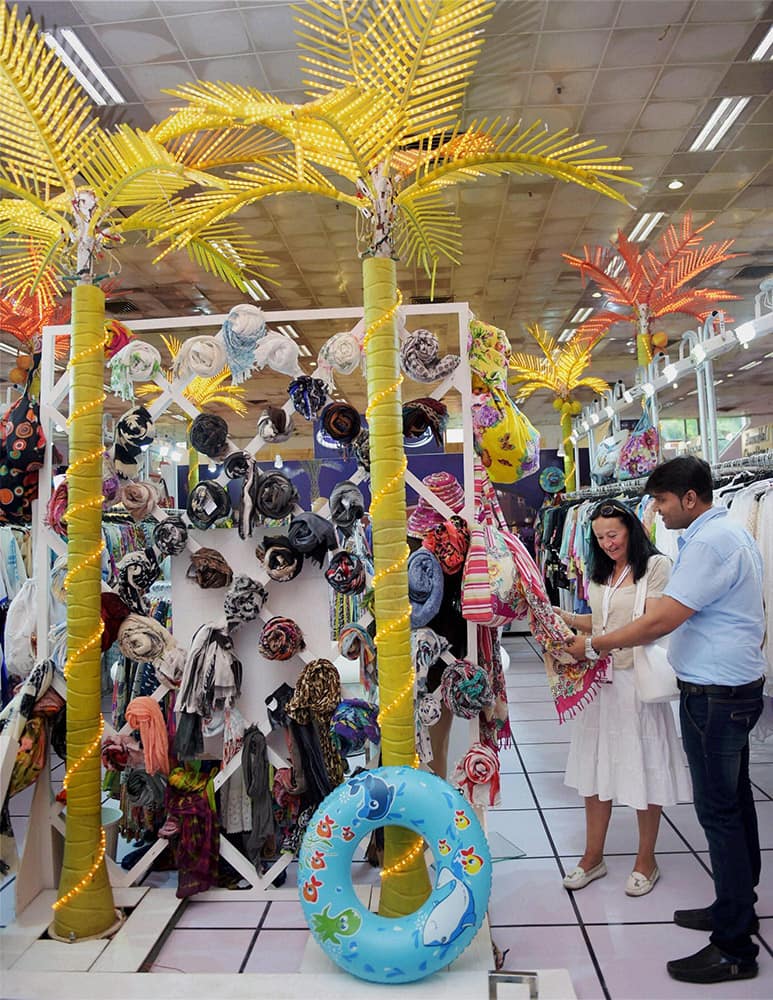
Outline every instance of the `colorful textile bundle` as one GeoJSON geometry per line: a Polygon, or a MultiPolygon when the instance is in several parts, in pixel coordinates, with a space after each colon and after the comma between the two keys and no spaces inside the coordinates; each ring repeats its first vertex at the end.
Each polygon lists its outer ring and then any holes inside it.
{"type": "Polygon", "coordinates": [[[364,591],[366,583],[365,569],[361,560],[354,554],[342,550],[337,552],[331,557],[330,562],[325,572],[325,578],[334,591],[341,594],[358,594],[364,591]]]}
{"type": "Polygon", "coordinates": [[[376,648],[372,637],[365,627],[357,623],[349,623],[341,630],[338,640],[339,649],[342,655],[351,660],[362,659],[367,664],[373,663],[376,658],[376,648]]]}
{"type": "Polygon", "coordinates": [[[292,619],[281,616],[274,616],[265,623],[260,633],[258,641],[258,650],[264,658],[270,660],[285,661],[291,659],[296,653],[305,648],[305,642],[300,628],[292,619]]]}
{"type": "Polygon", "coordinates": [[[35,664],[27,677],[21,684],[12,698],[0,713],[0,732],[6,727],[10,727],[10,737],[13,743],[20,740],[25,727],[32,714],[36,702],[49,688],[54,678],[55,668],[53,659],[46,659],[35,664]]]}
{"type": "Polygon", "coordinates": [[[122,348],[107,361],[111,371],[110,390],[124,400],[132,400],[134,395],[133,383],[137,381],[149,381],[161,371],[161,357],[159,351],[153,346],[145,342],[134,340],[122,348]]]}
{"type": "Polygon", "coordinates": [[[345,445],[352,444],[360,432],[362,427],[361,419],[357,409],[347,403],[341,402],[331,402],[323,410],[320,418],[323,431],[335,442],[345,445]]]}
{"type": "Polygon", "coordinates": [[[404,437],[411,439],[421,438],[429,428],[434,439],[439,446],[443,444],[443,434],[448,422],[448,410],[444,403],[431,397],[422,397],[403,404],[402,410],[403,432],[404,437]]]}
{"type": "Polygon", "coordinates": [[[174,640],[166,628],[152,618],[132,613],[128,615],[119,627],[117,640],[121,653],[130,660],[141,663],[154,663],[160,661],[168,649],[174,646],[174,640]]]}
{"type": "Polygon", "coordinates": [[[148,605],[142,597],[161,576],[161,570],[154,548],[146,549],[130,552],[120,560],[116,568],[117,592],[120,599],[132,610],[142,614],[148,605]]]}
{"type": "Polygon", "coordinates": [[[102,481],[103,509],[107,510],[112,506],[117,499],[120,487],[120,481],[113,460],[108,452],[104,452],[102,458],[102,481]]]}
{"type": "Polygon", "coordinates": [[[144,446],[151,444],[155,437],[155,428],[150,412],[140,404],[126,412],[117,422],[115,432],[115,441],[112,453],[116,471],[120,479],[128,480],[133,479],[138,473],[137,459],[144,446]]]}
{"type": "Polygon", "coordinates": [[[105,321],[104,328],[106,336],[106,341],[104,349],[104,358],[108,361],[123,348],[133,340],[133,333],[127,326],[115,318],[105,321]]]}
{"type": "Polygon", "coordinates": [[[101,639],[101,648],[104,653],[117,639],[119,627],[132,611],[118,595],[109,591],[103,591],[100,596],[100,612],[104,627],[101,639]]]}
{"type": "Polygon", "coordinates": [[[439,611],[443,593],[443,571],[436,557],[426,549],[418,548],[409,558],[407,567],[409,599],[412,608],[410,621],[412,629],[426,625],[439,611]]]}
{"type": "Polygon", "coordinates": [[[211,461],[219,461],[225,457],[228,451],[228,426],[225,420],[217,414],[201,413],[191,423],[188,435],[190,446],[208,457],[211,461]]]}
{"type": "Polygon", "coordinates": [[[225,616],[230,629],[239,624],[248,622],[256,619],[268,598],[268,593],[262,584],[243,574],[237,574],[226,593],[223,607],[225,616]]]}
{"type": "Polygon", "coordinates": [[[168,819],[176,821],[179,831],[175,852],[175,857],[179,873],[176,898],[185,898],[208,889],[218,883],[219,825],[207,795],[208,776],[193,775],[182,768],[176,768],[170,773],[165,804],[168,819]]]}
{"type": "Polygon", "coordinates": [[[287,414],[283,408],[269,404],[264,409],[257,422],[257,433],[264,441],[276,444],[282,443],[290,439],[295,431],[292,417],[287,414]]]}
{"type": "Polygon", "coordinates": [[[278,332],[269,331],[257,346],[254,357],[255,365],[261,369],[267,366],[278,373],[290,376],[297,376],[303,374],[299,361],[300,346],[292,339],[278,332]]]}
{"type": "Polygon", "coordinates": [[[500,765],[497,750],[476,741],[469,748],[466,754],[456,765],[450,783],[460,789],[471,804],[484,808],[499,806],[501,802],[500,787],[500,765]]]}
{"type": "Polygon", "coordinates": [[[452,664],[446,666],[441,681],[440,691],[443,702],[454,715],[462,718],[471,719],[492,705],[494,698],[490,682],[485,670],[467,660],[457,660],[452,664]]]}
{"type": "Polygon", "coordinates": [[[188,517],[194,527],[201,530],[205,530],[211,527],[219,520],[228,516],[231,511],[231,503],[228,493],[220,484],[213,480],[206,480],[196,484],[189,494],[186,508],[188,517]]]}
{"type": "Polygon", "coordinates": [[[509,721],[508,698],[497,629],[478,625],[477,632],[479,665],[487,672],[494,697],[492,709],[479,715],[479,727],[480,741],[494,749],[506,748],[514,744],[513,736],[509,721]]]}
{"type": "Polygon", "coordinates": [[[471,372],[488,387],[494,388],[506,385],[507,372],[511,355],[511,346],[507,335],[503,330],[477,320],[472,320],[469,325],[468,356],[471,372]]]}
{"type": "Polygon", "coordinates": [[[436,556],[444,573],[450,575],[458,572],[463,568],[470,542],[470,531],[468,523],[455,514],[451,519],[436,525],[427,532],[421,545],[436,556]]]}
{"type": "Polygon", "coordinates": [[[128,767],[134,768],[142,765],[144,761],[143,750],[132,737],[115,733],[103,738],[101,753],[102,764],[107,770],[122,772],[128,767]]]}
{"type": "MultiPolygon", "coordinates": [[[[438,499],[445,503],[456,515],[462,511],[465,501],[463,488],[452,474],[444,471],[440,471],[424,477],[422,481],[438,499]]],[[[408,518],[407,531],[409,536],[421,538],[435,525],[443,522],[444,518],[440,512],[421,496],[418,503],[408,518]]]]}
{"type": "Polygon", "coordinates": [[[473,396],[472,412],[473,416],[473,445],[492,481],[499,483],[512,483],[538,471],[540,438],[539,433],[511,399],[505,389],[493,388],[473,396]]]}
{"type": "Polygon", "coordinates": [[[14,763],[9,782],[7,796],[11,798],[31,785],[36,781],[42,772],[46,759],[47,735],[45,720],[40,717],[33,717],[26,722],[21,733],[14,763]]]}
{"type": "Polygon", "coordinates": [[[67,480],[63,479],[52,491],[47,504],[45,518],[45,524],[63,540],[67,541],[67,525],[66,516],[68,504],[68,489],[67,480]]]}
{"type": "Polygon", "coordinates": [[[267,334],[265,316],[260,308],[250,304],[239,304],[230,310],[217,336],[221,339],[226,351],[227,363],[231,371],[233,384],[239,384],[249,377],[255,364],[255,355],[258,342],[267,334]]]}
{"type": "Polygon", "coordinates": [[[329,398],[327,385],[320,379],[311,376],[303,375],[292,380],[288,386],[288,394],[296,411],[307,420],[312,420],[322,410],[329,398]]]}
{"type": "Polygon", "coordinates": [[[157,523],[153,530],[153,543],[163,556],[175,556],[181,554],[187,545],[188,535],[187,529],[181,520],[177,518],[167,518],[157,523]]]}
{"type": "Polygon", "coordinates": [[[125,483],[120,489],[119,500],[135,522],[139,523],[152,515],[158,503],[159,497],[158,489],[153,483],[145,481],[125,483]]]}
{"type": "Polygon", "coordinates": [[[344,331],[335,334],[322,345],[318,357],[317,371],[326,375],[329,382],[333,382],[332,371],[338,372],[344,375],[352,374],[360,364],[362,359],[362,345],[360,339],[353,333],[349,331],[344,331]]]}
{"type": "Polygon", "coordinates": [[[332,741],[341,756],[346,757],[359,753],[369,741],[374,744],[380,743],[380,729],[378,723],[378,707],[360,699],[344,699],[336,708],[331,719],[330,732],[332,741]]]}
{"type": "Polygon", "coordinates": [[[300,725],[307,726],[313,723],[318,736],[326,771],[333,786],[340,784],[343,779],[343,765],[342,760],[331,739],[331,722],[333,715],[341,700],[340,676],[334,665],[328,659],[316,659],[305,666],[298,679],[293,696],[288,704],[287,711],[290,718],[300,725]]]}
{"type": "Polygon", "coordinates": [[[189,579],[194,578],[201,589],[217,589],[229,586],[233,578],[233,571],[219,551],[208,547],[202,547],[191,553],[191,562],[186,575],[189,579]]]}
{"type": "Polygon", "coordinates": [[[219,374],[226,366],[226,351],[222,342],[215,337],[207,335],[201,335],[188,338],[183,343],[173,361],[173,376],[177,378],[186,377],[189,373],[202,378],[211,378],[219,374]]]}
{"type": "Polygon", "coordinates": [[[337,548],[337,543],[333,526],[328,520],[314,513],[302,513],[294,516],[289,524],[288,535],[290,544],[298,551],[308,556],[314,562],[321,567],[327,551],[337,548]]]}
{"type": "Polygon", "coordinates": [[[255,499],[256,509],[263,518],[274,520],[282,520],[291,514],[298,502],[298,491],[287,475],[279,471],[272,471],[262,476],[258,484],[255,499]]]}
{"type": "Polygon", "coordinates": [[[365,506],[363,494],[356,484],[347,479],[336,484],[331,493],[329,502],[330,512],[330,517],[334,525],[340,529],[348,538],[352,535],[355,524],[363,517],[365,506]]]}
{"type": "Polygon", "coordinates": [[[430,668],[435,665],[449,646],[448,640],[444,637],[439,635],[430,628],[423,627],[411,630],[411,657],[418,676],[425,677],[430,668]]]}
{"type": "Polygon", "coordinates": [[[448,354],[441,359],[439,340],[435,334],[425,329],[419,329],[404,336],[400,349],[400,360],[402,371],[409,377],[418,382],[429,383],[439,381],[452,373],[460,363],[460,356],[448,354]]]}
{"type": "Polygon", "coordinates": [[[271,579],[277,582],[286,582],[298,576],[302,569],[304,557],[290,543],[289,539],[283,536],[265,536],[262,545],[256,548],[256,556],[263,564],[267,574],[271,579]]]}
{"type": "Polygon", "coordinates": [[[252,460],[246,452],[242,451],[237,451],[229,454],[223,461],[223,470],[227,478],[231,480],[245,478],[250,470],[252,460]]]}
{"type": "Polygon", "coordinates": [[[135,730],[139,730],[144,754],[145,768],[148,774],[160,773],[165,775],[169,774],[168,737],[166,725],[160,706],[157,701],[149,697],[138,697],[128,703],[125,714],[127,723],[135,730]]]}

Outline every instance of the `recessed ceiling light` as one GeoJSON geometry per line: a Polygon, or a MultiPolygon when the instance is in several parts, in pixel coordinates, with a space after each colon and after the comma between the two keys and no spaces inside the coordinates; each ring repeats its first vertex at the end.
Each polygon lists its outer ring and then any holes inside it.
{"type": "Polygon", "coordinates": [[[668,187],[671,190],[679,190],[684,186],[684,182],[678,179],[675,179],[669,182],[668,187]]]}

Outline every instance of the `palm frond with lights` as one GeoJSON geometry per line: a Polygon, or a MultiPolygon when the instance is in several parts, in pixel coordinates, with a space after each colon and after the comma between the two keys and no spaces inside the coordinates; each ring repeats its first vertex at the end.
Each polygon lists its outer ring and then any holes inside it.
{"type": "Polygon", "coordinates": [[[555,398],[567,402],[571,400],[578,389],[586,388],[599,395],[608,390],[608,383],[603,379],[583,374],[592,362],[593,345],[574,340],[564,345],[558,343],[538,325],[528,326],[528,333],[540,348],[542,354],[513,353],[510,360],[510,380],[518,397],[524,399],[543,389],[552,392],[555,398]]]}
{"type": "MultiPolygon", "coordinates": [[[[195,376],[183,390],[184,397],[198,407],[214,404],[222,405],[243,418],[249,411],[244,400],[247,390],[241,385],[231,385],[230,380],[230,370],[225,366],[222,371],[211,377],[195,376]]],[[[155,398],[162,391],[157,383],[141,383],[136,388],[137,397],[149,399],[155,398]]],[[[177,337],[161,335],[173,362],[182,347],[182,343],[177,337]]],[[[171,369],[164,371],[165,376],[170,383],[173,378],[171,369]]]]}

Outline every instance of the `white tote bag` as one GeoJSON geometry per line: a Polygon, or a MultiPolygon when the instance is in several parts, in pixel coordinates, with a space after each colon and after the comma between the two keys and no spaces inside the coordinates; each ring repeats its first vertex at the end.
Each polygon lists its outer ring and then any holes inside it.
{"type": "MultiPolygon", "coordinates": [[[[653,703],[671,701],[679,696],[676,675],[668,660],[668,639],[665,637],[658,641],[633,648],[634,672],[634,683],[637,696],[642,703],[653,703]]],[[[643,616],[646,601],[648,572],[637,582],[634,603],[633,620],[643,616]]]]}

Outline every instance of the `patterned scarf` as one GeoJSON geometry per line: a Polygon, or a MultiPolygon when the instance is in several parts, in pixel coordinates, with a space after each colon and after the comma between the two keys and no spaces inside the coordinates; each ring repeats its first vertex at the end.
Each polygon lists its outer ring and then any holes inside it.
{"type": "Polygon", "coordinates": [[[441,682],[440,690],[442,699],[446,706],[455,716],[468,719],[473,718],[492,704],[494,697],[486,671],[467,660],[458,660],[445,668],[441,682]]]}
{"type": "Polygon", "coordinates": [[[497,751],[481,743],[473,743],[468,750],[463,759],[456,764],[450,783],[461,790],[465,796],[473,805],[485,808],[498,806],[501,802],[500,787],[500,765],[497,751]]]}
{"type": "Polygon", "coordinates": [[[327,385],[320,379],[305,375],[292,379],[288,387],[288,394],[296,411],[307,420],[311,420],[316,417],[329,399],[327,385]]]}
{"type": "Polygon", "coordinates": [[[328,567],[325,572],[325,578],[336,593],[349,595],[362,593],[365,589],[366,581],[365,567],[359,557],[346,551],[339,551],[332,556],[328,567]]]}
{"type": "Polygon", "coordinates": [[[233,572],[223,556],[218,550],[207,547],[201,547],[191,554],[191,563],[186,574],[187,578],[194,578],[201,589],[217,589],[231,585],[233,577],[233,572]]]}
{"type": "Polygon", "coordinates": [[[219,830],[216,816],[211,806],[206,792],[208,780],[206,776],[189,779],[189,773],[180,768],[172,770],[166,796],[167,816],[177,822],[180,831],[176,852],[176,859],[179,873],[178,880],[177,898],[185,898],[208,889],[217,884],[219,845],[219,830]]]}
{"type": "Polygon", "coordinates": [[[436,556],[444,573],[449,575],[459,572],[464,565],[470,542],[470,530],[466,521],[457,515],[453,515],[450,519],[432,527],[424,537],[422,545],[436,556]]]}
{"type": "Polygon", "coordinates": [[[277,582],[286,582],[295,578],[302,570],[304,558],[290,543],[289,539],[283,536],[265,536],[262,546],[256,547],[256,556],[263,564],[267,574],[271,579],[277,582]]]}
{"type": "Polygon", "coordinates": [[[343,782],[343,765],[340,755],[333,744],[330,733],[331,719],[341,700],[340,676],[334,665],[328,659],[317,659],[307,664],[298,679],[293,697],[287,708],[288,716],[301,726],[307,726],[314,724],[327,773],[333,787],[343,782]]]}
{"type": "Polygon", "coordinates": [[[322,566],[326,552],[337,547],[337,542],[334,528],[330,521],[314,513],[302,513],[293,517],[290,523],[288,531],[289,542],[296,550],[309,556],[312,561],[322,566]]]}
{"type": "Polygon", "coordinates": [[[301,629],[292,619],[281,616],[274,616],[265,623],[260,633],[258,641],[258,650],[265,659],[283,661],[291,659],[296,653],[305,648],[305,643],[301,629]]]}
{"type": "Polygon", "coordinates": [[[458,355],[447,355],[441,359],[439,341],[435,334],[424,328],[405,335],[400,348],[400,361],[403,372],[410,378],[418,382],[429,383],[439,381],[454,371],[461,361],[458,355]]]}
{"type": "Polygon", "coordinates": [[[429,428],[436,443],[440,446],[443,442],[443,436],[448,420],[448,409],[442,402],[431,397],[422,397],[403,404],[402,410],[403,430],[404,437],[411,439],[421,438],[429,428]]]}
{"type": "Polygon", "coordinates": [[[239,384],[249,377],[255,364],[255,355],[258,342],[265,336],[267,331],[264,314],[261,309],[250,304],[240,304],[231,309],[218,334],[224,344],[228,366],[231,371],[233,385],[239,384]]]}

